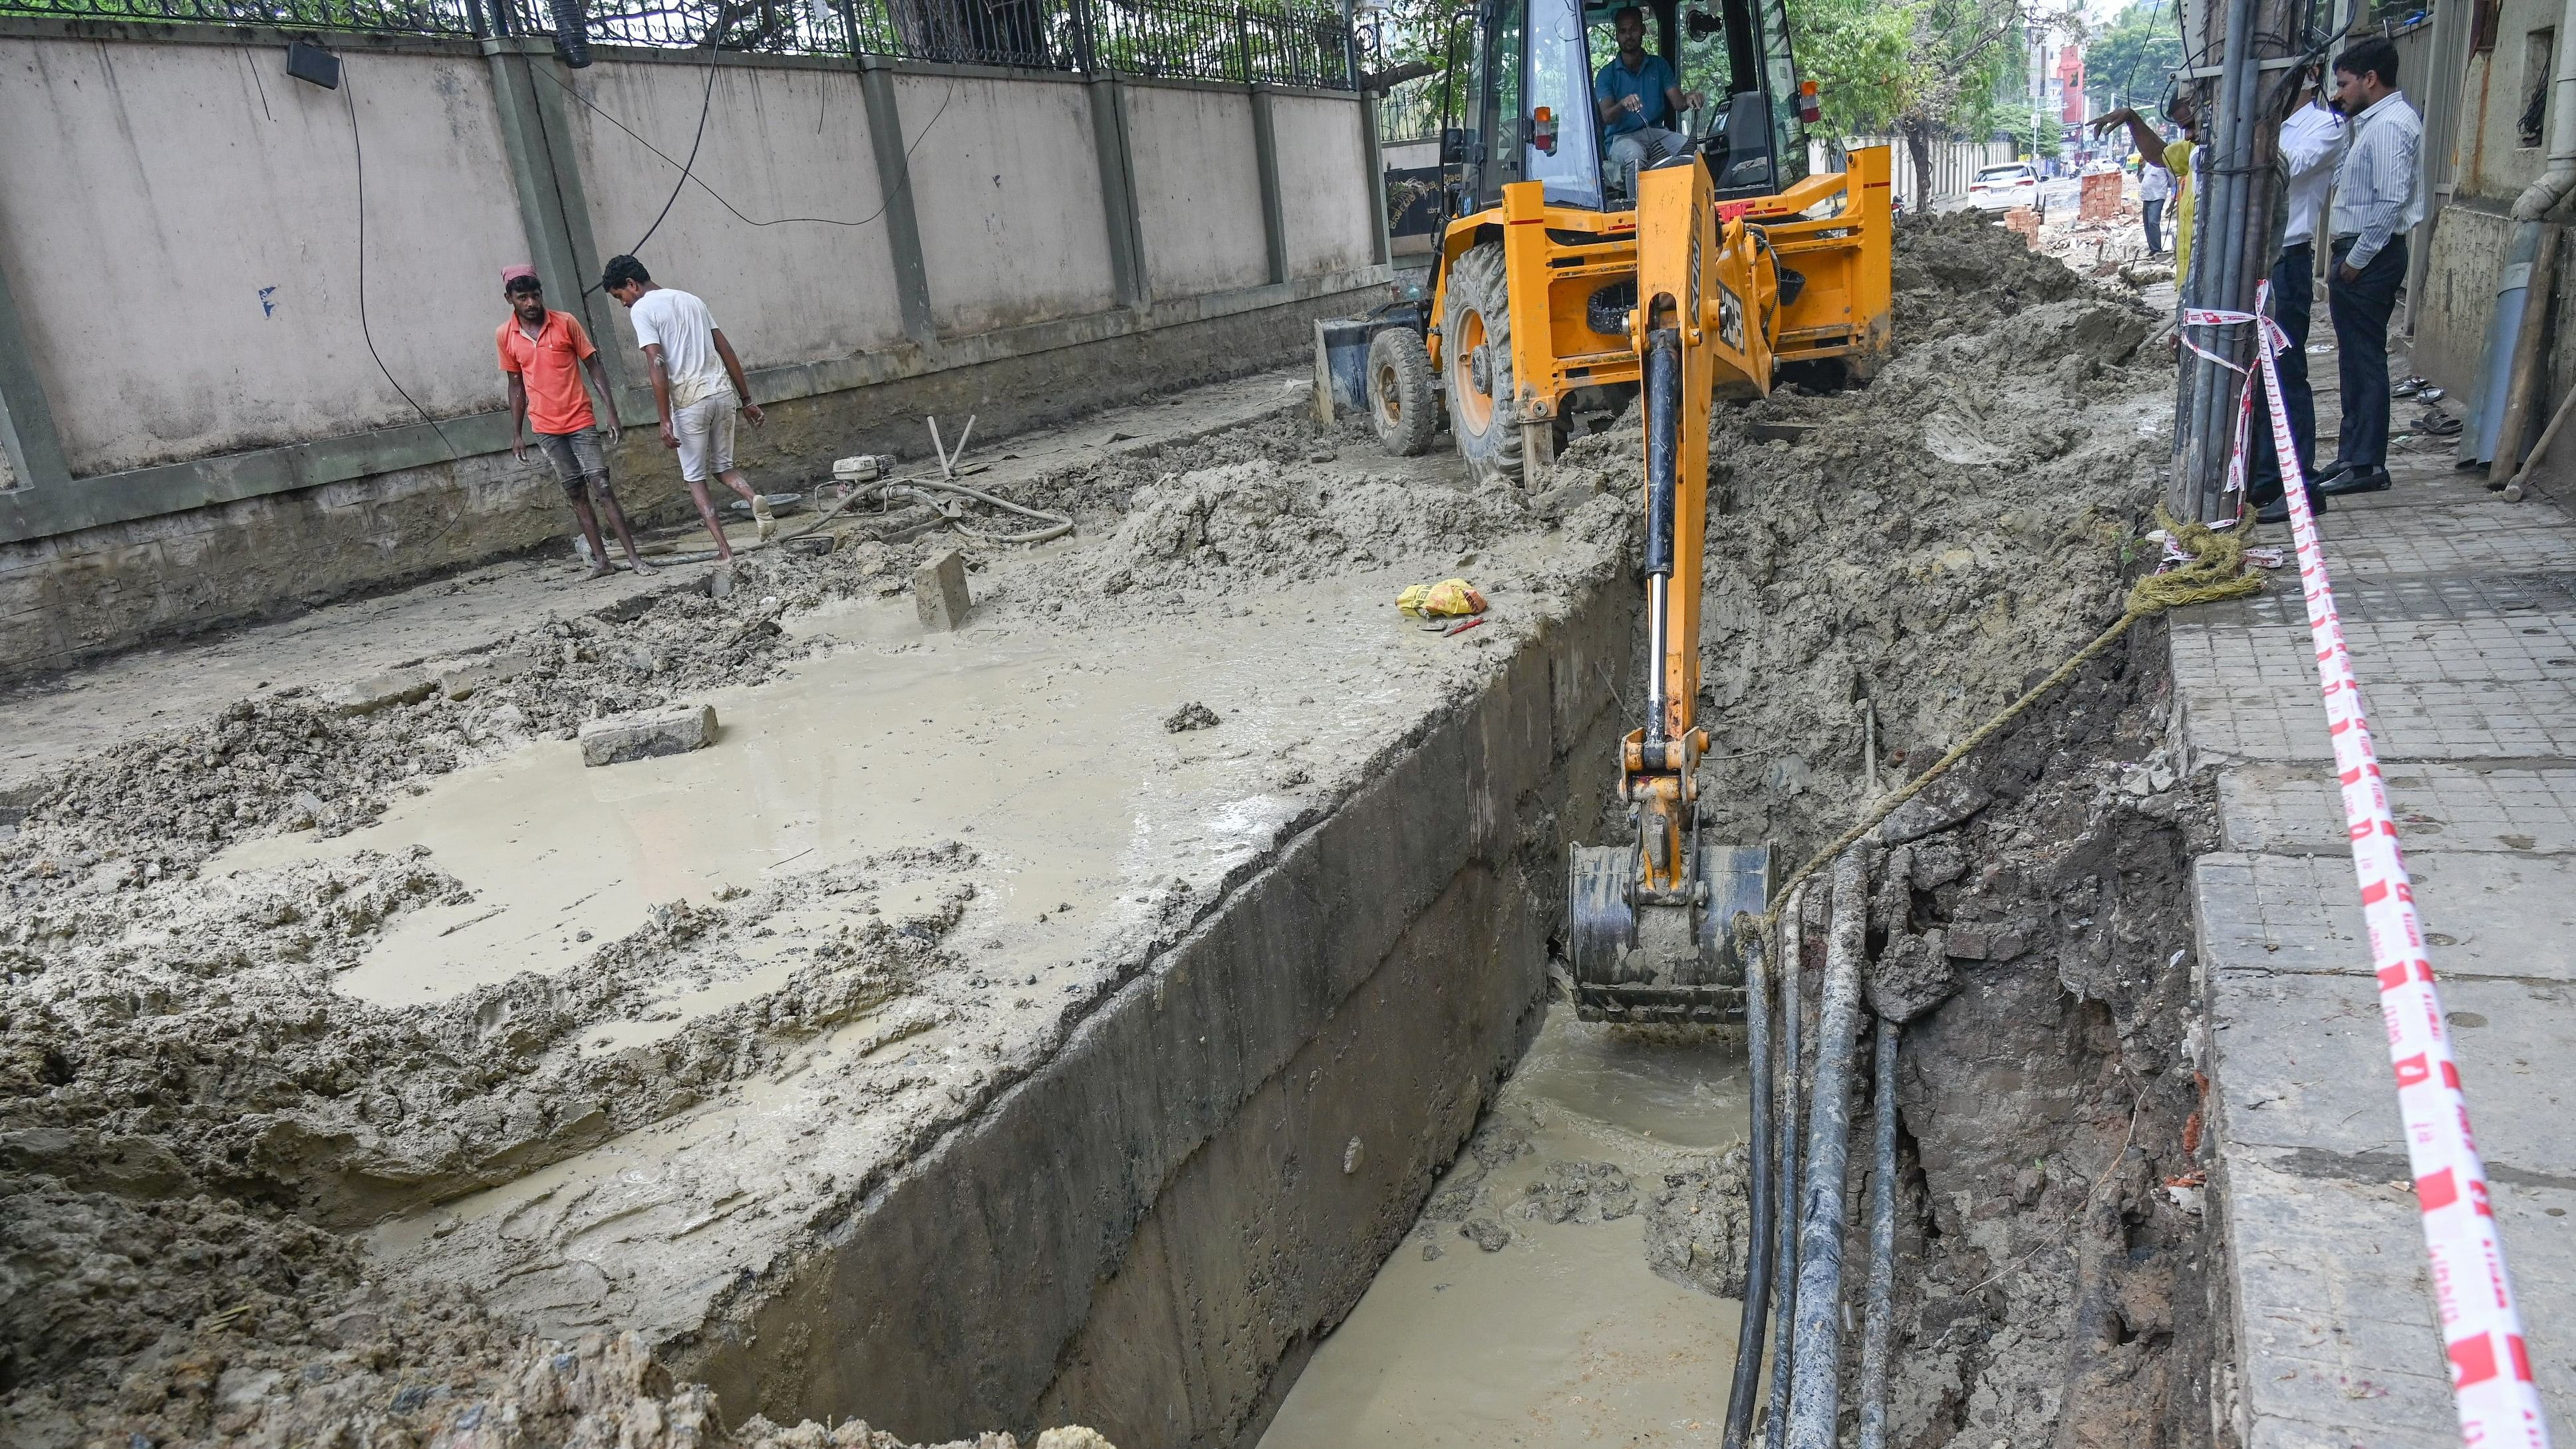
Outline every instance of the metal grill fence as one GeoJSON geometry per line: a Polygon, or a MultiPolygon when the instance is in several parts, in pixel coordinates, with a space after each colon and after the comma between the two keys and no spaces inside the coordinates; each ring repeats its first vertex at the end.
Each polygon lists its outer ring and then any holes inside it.
{"type": "Polygon", "coordinates": [[[750,0],[684,0],[638,5],[601,0],[584,15],[582,0],[0,0],[0,14],[93,20],[166,21],[460,37],[555,35],[577,23],[590,43],[780,54],[851,55],[1147,77],[1188,78],[1353,91],[1356,50],[1344,12],[1331,0],[750,0]]]}

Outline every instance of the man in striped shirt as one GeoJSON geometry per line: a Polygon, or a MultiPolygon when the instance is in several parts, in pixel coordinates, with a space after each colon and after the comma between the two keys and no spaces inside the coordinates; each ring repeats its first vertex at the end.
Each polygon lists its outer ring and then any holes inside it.
{"type": "Polygon", "coordinates": [[[2398,87],[2398,57],[2394,46],[2384,38],[2370,38],[2349,47],[2335,60],[2336,108],[2348,118],[2348,141],[2335,177],[2328,304],[2338,342],[2343,414],[2337,462],[2322,477],[2317,490],[2327,496],[2380,491],[2392,486],[2386,463],[2390,402],[2386,330],[2407,271],[2408,235],[2425,216],[2420,173],[2421,122],[2398,87]]]}

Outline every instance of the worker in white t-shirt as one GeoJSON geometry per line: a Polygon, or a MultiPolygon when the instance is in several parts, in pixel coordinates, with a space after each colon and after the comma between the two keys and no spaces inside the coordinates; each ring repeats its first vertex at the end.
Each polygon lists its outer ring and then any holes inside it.
{"type": "Polygon", "coordinates": [[[2149,245],[2149,257],[2157,257],[2164,253],[2162,214],[2174,189],[2172,176],[2153,160],[2148,160],[2141,166],[2139,194],[2142,206],[2144,228],[2149,245]]]}
{"type": "Polygon", "coordinates": [[[605,264],[601,288],[627,308],[640,345],[649,360],[664,446],[678,450],[683,477],[721,560],[733,554],[707,493],[710,473],[750,503],[763,541],[775,535],[775,522],[766,499],[751,487],[733,462],[735,412],[756,426],[764,422],[763,410],[750,400],[741,364],[702,298],[654,283],[645,267],[633,256],[621,255],[605,264]]]}

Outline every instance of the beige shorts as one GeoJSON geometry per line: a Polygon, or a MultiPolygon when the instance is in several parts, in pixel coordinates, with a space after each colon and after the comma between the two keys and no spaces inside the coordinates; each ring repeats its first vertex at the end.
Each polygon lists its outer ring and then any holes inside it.
{"type": "Polygon", "coordinates": [[[733,451],[738,403],[729,387],[695,402],[673,407],[673,429],[679,441],[679,456],[684,482],[703,482],[734,467],[733,451]]]}

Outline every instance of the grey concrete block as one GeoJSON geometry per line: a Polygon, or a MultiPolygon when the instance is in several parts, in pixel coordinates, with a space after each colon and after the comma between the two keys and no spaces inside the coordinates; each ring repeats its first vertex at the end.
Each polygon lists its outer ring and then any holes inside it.
{"type": "Polygon", "coordinates": [[[580,738],[585,766],[593,767],[693,751],[713,744],[719,726],[713,706],[700,705],[661,714],[591,722],[581,727],[580,738]]]}
{"type": "Polygon", "coordinates": [[[411,704],[426,698],[440,687],[438,678],[423,672],[395,671],[326,686],[320,693],[325,708],[337,715],[360,715],[395,706],[411,704]]]}
{"type": "Polygon", "coordinates": [[[737,577],[733,564],[723,563],[712,569],[707,577],[707,591],[710,597],[719,600],[730,597],[736,590],[737,577]]]}
{"type": "Polygon", "coordinates": [[[932,557],[916,569],[913,579],[917,611],[924,627],[934,632],[954,630],[963,626],[970,604],[962,552],[950,548],[932,557]]]}
{"type": "Polygon", "coordinates": [[[436,677],[437,687],[451,700],[461,700],[491,685],[525,674],[535,667],[535,660],[522,652],[499,653],[462,665],[441,671],[436,677]]]}

